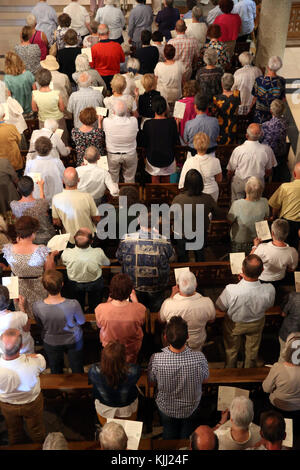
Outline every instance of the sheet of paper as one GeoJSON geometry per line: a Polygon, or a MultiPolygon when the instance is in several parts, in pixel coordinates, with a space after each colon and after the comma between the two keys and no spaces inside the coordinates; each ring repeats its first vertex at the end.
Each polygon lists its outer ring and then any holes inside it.
{"type": "Polygon", "coordinates": [[[183,119],[185,111],[186,105],[187,104],[177,101],[175,103],[173,115],[174,118],[183,119]]]}
{"type": "Polygon", "coordinates": [[[177,34],[175,30],[172,30],[171,33],[171,37],[174,38],[178,35],[177,34]]]}
{"type": "Polygon", "coordinates": [[[92,59],[91,48],[82,48],[81,51],[82,54],[86,54],[88,57],[89,62],[92,62],[92,59]]]}
{"type": "Polygon", "coordinates": [[[272,238],[268,224],[268,223],[265,219],[264,221],[256,222],[255,225],[256,230],[257,234],[257,237],[263,241],[265,240],[269,240],[272,238]]]}
{"type": "Polygon", "coordinates": [[[108,108],[102,107],[96,107],[96,112],[98,116],[102,116],[106,117],[108,114],[108,108]]]}
{"type": "Polygon", "coordinates": [[[55,132],[55,134],[59,136],[61,138],[63,134],[64,130],[62,129],[57,129],[55,132]]]}
{"type": "Polygon", "coordinates": [[[36,172],[29,172],[27,176],[31,177],[34,183],[36,183],[40,181],[41,181],[42,177],[41,179],[41,174],[36,172]]]}
{"type": "Polygon", "coordinates": [[[93,89],[102,93],[104,87],[102,86],[97,87],[93,86],[92,85],[92,89],[93,89]]]}
{"type": "Polygon", "coordinates": [[[282,444],[284,446],[292,448],[293,446],[293,421],[292,419],[284,418],[286,425],[286,437],[282,444]]]}
{"type": "Polygon", "coordinates": [[[2,105],[4,109],[5,113],[4,117],[4,121],[8,121],[9,119],[9,111],[8,104],[6,103],[2,103],[2,105]]]}
{"type": "Polygon", "coordinates": [[[295,282],[295,286],[296,292],[300,292],[300,272],[294,272],[295,282]]]}
{"type": "Polygon", "coordinates": [[[99,160],[97,162],[97,166],[106,170],[109,171],[107,156],[101,156],[99,160]]]}
{"type": "Polygon", "coordinates": [[[18,299],[19,297],[19,280],[17,276],[12,276],[10,277],[2,277],[2,285],[7,287],[9,291],[10,300],[11,299],[18,299]]]}
{"type": "Polygon", "coordinates": [[[209,2],[209,0],[201,0],[200,3],[200,4],[207,5],[209,2]]]}
{"type": "Polygon", "coordinates": [[[187,25],[192,24],[192,18],[188,18],[184,19],[184,20],[186,24],[186,26],[189,26],[187,25]]]}
{"type": "Polygon", "coordinates": [[[238,253],[230,253],[230,263],[232,274],[241,274],[242,272],[242,264],[245,258],[245,252],[240,252],[238,253]]]}
{"type": "Polygon", "coordinates": [[[232,401],[235,397],[242,396],[249,398],[249,393],[251,393],[247,390],[242,389],[234,387],[220,386],[219,385],[218,392],[218,401],[217,410],[220,411],[224,411],[225,409],[229,409],[232,401]]]}
{"type": "Polygon", "coordinates": [[[47,246],[52,252],[57,250],[58,251],[63,251],[66,247],[70,238],[70,233],[65,234],[57,235],[56,235],[50,239],[47,245],[47,246]]]}
{"type": "Polygon", "coordinates": [[[123,420],[117,419],[107,418],[107,422],[111,422],[112,421],[117,423],[121,425],[123,428],[128,438],[127,449],[130,450],[138,450],[140,440],[142,432],[143,423],[138,421],[123,420]]]}
{"type": "Polygon", "coordinates": [[[188,272],[190,271],[189,267],[185,267],[183,268],[175,268],[174,271],[175,278],[176,282],[176,284],[178,284],[178,280],[180,275],[184,272],[188,272]]]}

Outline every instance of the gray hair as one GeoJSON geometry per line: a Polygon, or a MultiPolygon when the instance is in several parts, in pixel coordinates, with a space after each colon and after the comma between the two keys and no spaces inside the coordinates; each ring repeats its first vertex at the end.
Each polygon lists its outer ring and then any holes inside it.
{"type": "Polygon", "coordinates": [[[126,450],[127,446],[128,439],[126,433],[121,425],[112,421],[105,424],[99,436],[100,443],[102,450],[126,450]]]}
{"type": "Polygon", "coordinates": [[[118,99],[114,101],[113,106],[113,110],[114,114],[120,117],[125,116],[126,116],[128,108],[127,109],[127,105],[125,101],[120,99],[118,99]]]}
{"type": "Polygon", "coordinates": [[[20,350],[22,346],[22,336],[19,330],[11,328],[12,329],[7,329],[0,337],[0,348],[7,357],[11,357],[17,354],[20,350]],[[7,348],[5,344],[4,337],[8,337],[6,336],[15,337],[15,344],[9,348],[7,348]]]}
{"type": "Polygon", "coordinates": [[[268,68],[272,71],[277,72],[282,66],[282,61],[280,57],[278,56],[273,56],[269,58],[268,64],[268,68]]]}
{"type": "Polygon", "coordinates": [[[276,117],[278,117],[282,116],[285,108],[285,105],[283,101],[278,99],[276,99],[271,102],[270,109],[271,113],[276,117]]]}
{"type": "Polygon", "coordinates": [[[231,403],[230,408],[230,415],[233,422],[239,428],[247,430],[249,426],[253,419],[254,415],[253,403],[250,399],[243,396],[239,396],[234,398],[231,403]]]}
{"type": "Polygon", "coordinates": [[[184,295],[188,295],[188,296],[192,295],[195,291],[197,286],[197,282],[196,277],[193,272],[188,271],[190,272],[185,272],[181,273],[178,279],[178,283],[179,289],[184,295]]]}
{"type": "Polygon", "coordinates": [[[261,125],[252,123],[248,126],[246,133],[248,136],[249,140],[254,141],[259,141],[262,135],[262,132],[261,125]],[[253,132],[253,129],[257,129],[257,132],[253,132]]]}
{"type": "Polygon", "coordinates": [[[243,51],[239,56],[239,61],[242,66],[249,65],[252,63],[254,57],[253,56],[250,52],[246,51],[243,51]]]}
{"type": "Polygon", "coordinates": [[[65,175],[66,171],[66,169],[63,176],[63,181],[66,186],[71,187],[76,187],[79,181],[79,178],[77,173],[75,169],[75,174],[74,172],[73,176],[69,177],[65,175]]]}
{"type": "Polygon", "coordinates": [[[296,349],[293,345],[294,341],[300,341],[300,332],[293,332],[288,335],[288,336],[286,340],[284,349],[282,354],[283,358],[286,362],[291,363],[295,365],[300,365],[300,364],[295,364],[293,360],[292,359],[293,353],[294,353],[296,349]]]}
{"type": "Polygon", "coordinates": [[[61,432],[53,432],[48,434],[44,442],[42,450],[68,450],[68,445],[66,440],[64,436],[61,432]]]}
{"type": "Polygon", "coordinates": [[[196,19],[198,21],[199,21],[203,14],[203,11],[201,7],[197,5],[192,8],[192,17],[196,19]]]}
{"type": "Polygon", "coordinates": [[[99,154],[99,150],[94,146],[89,146],[91,147],[87,147],[84,154],[84,158],[90,163],[94,163],[98,160],[99,154]]]}
{"type": "Polygon", "coordinates": [[[263,191],[263,187],[264,189],[262,182],[259,178],[253,176],[248,179],[245,185],[245,190],[246,194],[250,200],[251,201],[257,201],[261,198],[263,191]]]}
{"type": "Polygon", "coordinates": [[[36,26],[37,22],[36,18],[31,12],[26,18],[26,22],[28,26],[32,27],[36,26]]]}
{"type": "Polygon", "coordinates": [[[218,55],[217,51],[213,48],[210,47],[209,49],[208,47],[204,53],[203,60],[206,65],[214,65],[216,64],[218,59],[218,55]]]}
{"type": "Polygon", "coordinates": [[[54,132],[58,129],[59,126],[57,121],[54,119],[46,119],[44,122],[44,128],[45,128],[54,132]]]}
{"type": "Polygon", "coordinates": [[[84,72],[90,69],[88,56],[85,54],[80,54],[76,56],[75,62],[76,72],[84,72]]]}
{"type": "Polygon", "coordinates": [[[234,83],[234,78],[232,74],[230,73],[224,73],[222,77],[221,78],[221,82],[223,87],[225,91],[230,91],[234,83]]]}
{"type": "Polygon", "coordinates": [[[272,223],[271,227],[271,231],[273,234],[275,239],[278,241],[284,242],[286,239],[288,235],[289,231],[289,224],[286,220],[282,219],[277,219],[272,223]]]}
{"type": "Polygon", "coordinates": [[[98,28],[98,33],[101,37],[103,35],[107,35],[109,34],[109,30],[108,26],[104,24],[100,24],[98,28]]]}
{"type": "Polygon", "coordinates": [[[80,74],[78,80],[78,86],[82,88],[86,88],[90,86],[92,82],[91,75],[86,72],[84,72],[80,74]]]}
{"type": "Polygon", "coordinates": [[[0,104],[0,118],[3,118],[5,115],[5,109],[3,105],[4,104],[0,104]]]}

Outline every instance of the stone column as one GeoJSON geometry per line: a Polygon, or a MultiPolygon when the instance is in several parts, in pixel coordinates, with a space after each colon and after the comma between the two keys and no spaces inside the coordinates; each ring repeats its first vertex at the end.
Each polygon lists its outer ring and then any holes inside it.
{"type": "Polygon", "coordinates": [[[255,63],[261,67],[266,67],[269,57],[276,55],[281,57],[283,59],[284,52],[286,44],[291,7],[292,0],[262,0],[258,37],[258,46],[255,63]]]}

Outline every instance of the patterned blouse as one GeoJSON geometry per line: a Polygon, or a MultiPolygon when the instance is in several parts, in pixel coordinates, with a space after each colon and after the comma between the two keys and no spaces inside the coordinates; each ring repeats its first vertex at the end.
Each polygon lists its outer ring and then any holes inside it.
{"type": "Polygon", "coordinates": [[[40,67],[41,53],[39,46],[36,44],[31,44],[27,45],[16,45],[15,47],[15,51],[17,55],[21,58],[25,65],[26,69],[27,70],[28,70],[34,74],[37,72],[40,67]]]}
{"type": "MultiPolygon", "coordinates": [[[[55,43],[56,42],[58,50],[63,49],[66,45],[64,40],[64,36],[66,33],[70,28],[68,27],[63,27],[63,28],[59,26],[56,31],[55,30],[51,41],[51,45],[55,43]]],[[[78,40],[77,45],[80,46],[81,44],[81,37],[79,33],[77,33],[77,36],[78,40]]]]}
{"type": "Polygon", "coordinates": [[[88,132],[83,132],[77,128],[73,128],[72,131],[71,136],[76,148],[77,158],[77,166],[80,166],[83,162],[84,153],[86,149],[90,146],[94,146],[97,148],[101,155],[106,155],[105,136],[103,130],[98,128],[92,130],[88,132]]]}
{"type": "Polygon", "coordinates": [[[262,143],[270,146],[272,149],[277,159],[284,156],[286,151],[287,124],[284,118],[278,118],[273,116],[271,120],[266,122],[262,124],[263,135],[263,139],[262,143]]]}
{"type": "Polygon", "coordinates": [[[214,107],[214,114],[218,119],[220,130],[218,140],[218,144],[225,145],[230,144],[234,140],[237,129],[238,111],[240,103],[240,95],[239,90],[234,90],[232,94],[229,97],[223,94],[213,97],[214,107]]]}
{"type": "Polygon", "coordinates": [[[270,110],[270,105],[274,99],[285,99],[285,86],[286,82],[284,78],[279,76],[272,77],[268,76],[261,76],[256,79],[252,91],[252,95],[257,98],[256,103],[254,119],[254,122],[262,123],[271,119],[272,117],[270,110]]]}
{"type": "Polygon", "coordinates": [[[207,96],[210,102],[212,101],[213,97],[218,95],[222,93],[221,78],[223,74],[223,70],[219,67],[215,67],[211,69],[205,67],[201,67],[198,71],[196,75],[196,79],[199,84],[200,88],[202,94],[207,96]]]}
{"type": "Polygon", "coordinates": [[[203,62],[203,57],[205,52],[208,48],[212,48],[216,50],[218,55],[218,60],[216,64],[218,66],[222,67],[222,68],[228,63],[230,63],[230,58],[226,49],[223,42],[219,41],[215,41],[211,40],[210,42],[204,45],[200,52],[200,57],[203,62]]]}

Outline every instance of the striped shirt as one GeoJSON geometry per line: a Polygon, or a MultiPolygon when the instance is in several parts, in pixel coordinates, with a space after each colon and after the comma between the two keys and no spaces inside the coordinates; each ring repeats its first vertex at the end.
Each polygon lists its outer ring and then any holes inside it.
{"type": "Polygon", "coordinates": [[[194,38],[189,38],[184,34],[180,34],[175,38],[171,39],[168,43],[174,46],[176,50],[176,54],[173,60],[179,60],[184,63],[185,69],[185,79],[189,79],[191,75],[193,62],[197,59],[199,54],[199,50],[198,41],[194,38]]]}

